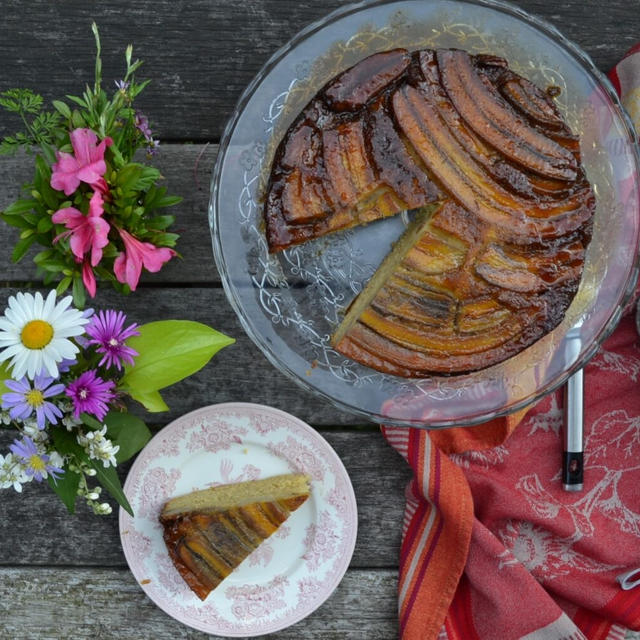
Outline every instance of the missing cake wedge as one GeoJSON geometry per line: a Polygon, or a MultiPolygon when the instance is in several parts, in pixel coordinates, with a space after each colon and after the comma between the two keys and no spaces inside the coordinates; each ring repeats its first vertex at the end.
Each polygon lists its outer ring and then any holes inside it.
{"type": "Polygon", "coordinates": [[[310,478],[304,474],[286,474],[258,480],[222,485],[172,498],[164,506],[159,519],[163,527],[163,537],[172,561],[182,577],[194,593],[203,600],[265,540],[273,534],[310,496],[310,478]]]}

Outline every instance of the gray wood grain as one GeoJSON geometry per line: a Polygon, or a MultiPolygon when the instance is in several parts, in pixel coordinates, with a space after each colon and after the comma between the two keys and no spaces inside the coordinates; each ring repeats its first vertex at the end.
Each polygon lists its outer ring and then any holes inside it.
{"type": "MultiPolygon", "coordinates": [[[[164,424],[187,412],[205,405],[234,401],[249,401],[273,406],[289,412],[314,425],[361,425],[363,419],[334,408],[330,403],[301,388],[271,365],[245,333],[221,289],[183,288],[141,288],[132,295],[124,297],[110,290],[100,293],[92,302],[93,307],[105,309],[112,308],[125,310],[130,320],[142,323],[166,319],[187,319],[204,323],[236,339],[236,343],[223,349],[199,372],[162,392],[172,411],[157,415],[154,421],[164,424]]],[[[0,307],[4,309],[6,297],[18,290],[4,289],[0,307]]]]}
{"type": "MultiPolygon", "coordinates": [[[[3,18],[0,22],[0,58],[3,62],[0,89],[23,86],[40,89],[48,100],[81,91],[86,83],[93,81],[93,38],[89,26],[93,19],[100,25],[103,40],[104,76],[109,86],[122,75],[124,49],[128,43],[134,43],[136,56],[147,61],[140,75],[152,79],[152,83],[140,98],[139,107],[148,114],[161,140],[204,140],[217,141],[241,93],[271,55],[302,28],[347,3],[337,0],[254,0],[248,3],[229,0],[140,0],[132,4],[126,0],[97,3],[74,0],[51,2],[47,0],[2,0],[3,18]]],[[[601,69],[608,70],[640,36],[640,15],[627,0],[564,0],[560,3],[546,0],[518,0],[515,5],[548,21],[584,49],[601,69]]],[[[0,136],[11,132],[16,125],[14,120],[0,112],[0,136]]]]}
{"type": "MultiPolygon", "coordinates": [[[[181,624],[158,608],[144,593],[128,569],[88,568],[67,569],[39,568],[0,569],[0,637],[13,640],[78,640],[94,638],[115,640],[152,639],[156,640],[201,639],[212,637],[181,624]]],[[[264,636],[265,640],[302,639],[321,640],[391,640],[397,637],[396,596],[397,577],[395,570],[349,570],[341,583],[327,601],[308,617],[285,630],[264,636]]]]}
{"type": "MultiPolygon", "coordinates": [[[[77,513],[72,517],[45,483],[33,482],[24,486],[22,496],[10,489],[0,492],[0,507],[3,514],[11,514],[10,518],[0,518],[0,565],[99,566],[126,566],[120,543],[116,512],[109,516],[95,516],[79,500],[77,513]]],[[[359,524],[357,543],[351,567],[397,567],[404,503],[404,488],[410,477],[410,472],[404,461],[384,440],[381,434],[376,432],[344,432],[325,429],[322,434],[341,458],[351,479],[357,499],[359,524]]],[[[7,449],[13,435],[6,431],[0,431],[0,453],[7,449]]],[[[130,465],[124,465],[120,470],[123,482],[130,465]]]]}
{"type": "MultiPolygon", "coordinates": [[[[172,230],[181,235],[177,249],[182,258],[174,258],[157,274],[144,273],[141,282],[156,286],[162,283],[200,283],[208,285],[219,284],[220,280],[214,261],[208,224],[208,207],[211,177],[218,149],[217,145],[163,145],[151,164],[163,173],[162,185],[167,187],[168,193],[181,196],[183,200],[180,204],[166,210],[177,218],[172,230]]],[[[20,154],[15,157],[0,156],[0,210],[4,209],[21,196],[21,186],[33,179],[34,156],[20,154]]],[[[36,279],[36,270],[31,258],[43,247],[35,247],[18,263],[11,262],[11,250],[18,238],[19,231],[0,220],[0,246],[5,248],[0,253],[0,281],[27,282],[36,279]]]]}

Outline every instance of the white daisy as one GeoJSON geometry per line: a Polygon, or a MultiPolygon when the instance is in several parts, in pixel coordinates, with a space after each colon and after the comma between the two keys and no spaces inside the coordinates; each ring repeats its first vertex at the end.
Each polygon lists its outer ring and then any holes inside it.
{"type": "Polygon", "coordinates": [[[80,349],[68,338],[79,336],[84,332],[83,326],[90,321],[82,312],[73,308],[69,309],[72,298],[68,296],[56,303],[56,292],[52,289],[45,301],[39,291],[35,295],[20,292],[15,297],[11,296],[8,301],[9,306],[0,320],[0,362],[11,359],[9,364],[12,369],[12,378],[20,380],[25,374],[31,379],[45,371],[54,379],[59,376],[57,364],[66,359],[72,359],[80,349]]]}

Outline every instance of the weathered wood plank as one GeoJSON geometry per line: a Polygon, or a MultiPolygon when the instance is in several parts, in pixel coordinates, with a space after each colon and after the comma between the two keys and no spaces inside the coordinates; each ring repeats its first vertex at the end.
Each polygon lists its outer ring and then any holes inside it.
{"type": "MultiPolygon", "coordinates": [[[[58,640],[62,638],[106,638],[113,639],[152,638],[156,640],[201,639],[212,637],[181,624],[158,608],[145,594],[127,569],[106,569],[102,568],[80,569],[22,568],[18,569],[0,569],[0,637],[24,640],[58,640]]],[[[349,570],[331,597],[308,617],[287,629],[261,637],[267,640],[390,640],[397,637],[396,598],[396,570],[349,570]]]]}
{"type": "MultiPolygon", "coordinates": [[[[161,139],[217,141],[242,91],[274,52],[305,26],[347,3],[339,0],[314,1],[258,0],[243,3],[232,0],[139,0],[134,4],[121,0],[104,3],[87,3],[81,0],[52,3],[45,0],[3,0],[3,18],[0,22],[0,58],[3,62],[0,90],[18,85],[40,89],[48,100],[81,91],[85,83],[93,81],[93,41],[89,26],[93,18],[100,25],[103,41],[104,77],[109,85],[122,75],[124,49],[128,43],[135,43],[135,54],[147,62],[140,75],[152,79],[152,83],[140,98],[139,105],[149,116],[161,139]]],[[[589,53],[600,68],[608,70],[639,37],[640,15],[626,0],[564,0],[561,4],[544,0],[519,0],[514,4],[550,22],[589,53]]],[[[11,132],[17,123],[0,112],[0,135],[11,132]]]]}
{"type": "MultiPolygon", "coordinates": [[[[177,249],[182,257],[173,259],[157,274],[143,274],[142,282],[156,285],[160,283],[219,283],[220,279],[213,258],[208,219],[208,208],[211,177],[218,149],[217,145],[171,145],[163,145],[151,164],[161,171],[165,179],[163,183],[171,194],[179,195],[185,199],[178,205],[166,210],[177,218],[172,230],[181,235],[177,249]]],[[[18,264],[11,262],[11,250],[18,238],[19,231],[0,220],[0,246],[5,248],[0,254],[0,281],[25,282],[35,280],[36,270],[31,257],[43,247],[34,247],[18,264]]],[[[21,196],[21,186],[33,179],[33,156],[20,154],[14,158],[0,156],[0,211],[21,196]]]]}
{"type": "MultiPolygon", "coordinates": [[[[211,636],[185,626],[163,612],[146,596],[127,569],[98,569],[0,568],[0,637],[24,640],[44,640],[104,638],[112,639],[151,638],[158,640],[203,640],[211,636]]],[[[329,599],[307,617],[289,628],[262,637],[266,640],[391,640],[397,637],[397,576],[395,570],[358,570],[350,569],[329,599]]],[[[625,640],[640,640],[640,633],[628,631],[625,640]]]]}
{"type": "MultiPolygon", "coordinates": [[[[79,502],[77,514],[71,517],[62,504],[46,485],[33,482],[23,487],[23,494],[17,494],[11,489],[0,491],[0,512],[12,516],[0,519],[0,565],[70,565],[125,566],[126,562],[120,546],[117,513],[107,516],[94,516],[87,507],[79,502]]],[[[403,490],[410,476],[408,468],[398,454],[389,447],[379,433],[322,431],[323,435],[340,456],[350,476],[357,499],[359,516],[359,532],[355,551],[351,563],[351,567],[397,567],[404,502],[403,490]]],[[[4,453],[14,435],[0,430],[0,453],[4,453]]],[[[122,467],[122,480],[126,477],[129,465],[122,467]]]]}
{"type": "MultiPolygon", "coordinates": [[[[130,320],[142,323],[165,319],[188,319],[205,323],[236,339],[236,343],[220,351],[207,366],[195,375],[163,392],[172,411],[154,418],[165,424],[176,417],[201,406],[228,401],[247,401],[271,405],[289,412],[314,425],[347,425],[362,424],[363,420],[332,407],[330,403],[300,388],[271,365],[245,333],[221,289],[195,288],[142,288],[126,298],[110,290],[100,293],[91,304],[97,308],[115,308],[124,309],[130,320]]],[[[3,289],[0,301],[0,313],[5,309],[7,297],[16,289],[3,289]]]]}

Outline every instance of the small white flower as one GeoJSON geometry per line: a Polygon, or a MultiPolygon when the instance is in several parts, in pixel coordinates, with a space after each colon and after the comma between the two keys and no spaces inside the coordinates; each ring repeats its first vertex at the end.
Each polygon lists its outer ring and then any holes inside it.
{"type": "Polygon", "coordinates": [[[56,303],[56,291],[51,290],[45,301],[39,291],[35,295],[19,292],[15,297],[11,296],[8,301],[9,306],[0,320],[0,363],[9,359],[13,378],[20,380],[25,374],[31,379],[45,371],[53,378],[57,378],[59,374],[57,364],[66,359],[72,359],[80,349],[68,338],[79,336],[84,332],[83,326],[89,322],[82,312],[73,308],[69,309],[72,298],[68,296],[56,303]]]}
{"type": "Polygon", "coordinates": [[[62,468],[65,462],[65,457],[58,453],[57,451],[51,450],[49,453],[49,463],[55,467],[62,468]]]}
{"type": "Polygon", "coordinates": [[[14,458],[12,453],[9,453],[5,456],[0,455],[0,489],[13,487],[16,492],[22,492],[22,484],[32,481],[33,477],[26,474],[23,466],[14,458]]]}
{"type": "Polygon", "coordinates": [[[117,463],[115,455],[119,450],[119,445],[113,445],[112,441],[105,437],[107,428],[106,425],[100,430],[90,431],[85,434],[78,434],[77,439],[78,443],[83,446],[90,459],[101,460],[105,468],[111,465],[115,467],[117,463]]]}
{"type": "Polygon", "coordinates": [[[22,428],[22,432],[31,438],[34,442],[39,443],[45,443],[48,439],[48,435],[46,430],[41,430],[38,426],[36,420],[30,419],[26,419],[23,423],[22,428]]]}
{"type": "Polygon", "coordinates": [[[98,515],[107,515],[112,513],[112,506],[105,502],[94,506],[94,512],[98,515]]]}

